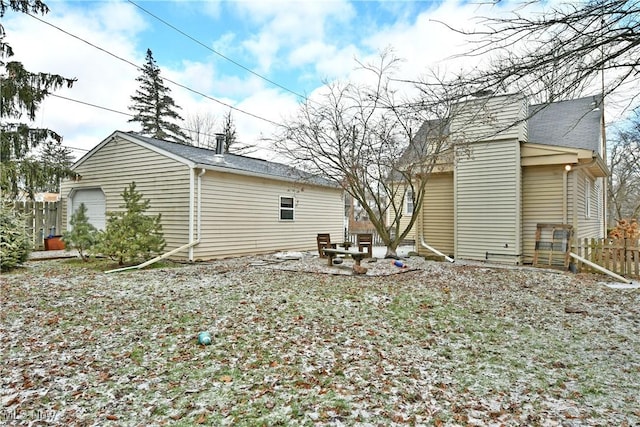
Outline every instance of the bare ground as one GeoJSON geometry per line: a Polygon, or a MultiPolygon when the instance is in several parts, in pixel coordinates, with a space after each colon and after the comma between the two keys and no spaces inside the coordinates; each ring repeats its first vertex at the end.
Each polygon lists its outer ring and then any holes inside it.
{"type": "Polygon", "coordinates": [[[605,277],[523,268],[435,263],[415,258],[407,259],[408,269],[400,269],[383,260],[362,264],[370,269],[366,276],[351,276],[349,261],[337,268],[311,256],[299,261],[284,261],[269,257],[248,257],[203,264],[105,274],[93,262],[87,266],[76,260],[30,261],[25,268],[1,276],[1,345],[0,422],[9,425],[346,425],[369,426],[408,425],[583,426],[640,425],[640,300],[638,290],[612,289],[603,285],[605,277]],[[207,330],[214,336],[211,346],[198,345],[196,335],[207,330]]]}

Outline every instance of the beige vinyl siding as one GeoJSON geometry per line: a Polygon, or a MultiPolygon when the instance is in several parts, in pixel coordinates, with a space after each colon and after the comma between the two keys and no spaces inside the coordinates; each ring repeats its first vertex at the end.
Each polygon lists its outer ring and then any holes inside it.
{"type": "Polygon", "coordinates": [[[459,141],[473,142],[477,141],[503,139],[515,139],[521,141],[527,140],[527,129],[524,120],[526,116],[526,103],[524,97],[517,95],[507,95],[503,96],[494,96],[490,98],[482,98],[461,103],[452,107],[451,139],[459,141]]]}
{"type": "Polygon", "coordinates": [[[136,189],[143,194],[143,198],[151,200],[148,215],[162,214],[162,223],[167,252],[188,243],[189,183],[190,169],[185,165],[153,151],[119,138],[116,138],[104,145],[75,169],[82,177],[79,182],[65,181],[62,186],[63,210],[65,217],[64,224],[66,224],[66,200],[73,189],[90,188],[101,188],[105,194],[106,212],[117,211],[123,203],[121,194],[131,181],[136,181],[136,189]]]}
{"type": "Polygon", "coordinates": [[[573,185],[575,197],[574,202],[575,210],[571,218],[575,231],[575,237],[581,240],[585,238],[597,238],[604,237],[604,232],[601,219],[602,213],[602,183],[601,179],[595,179],[591,176],[583,169],[571,171],[571,180],[573,185]],[[590,214],[587,218],[585,207],[585,201],[588,196],[590,199],[590,214]],[[590,184],[591,191],[586,195],[587,187],[587,180],[590,184]]]}
{"type": "Polygon", "coordinates": [[[344,202],[341,190],[300,183],[299,184],[219,172],[209,171],[203,176],[202,203],[202,230],[201,243],[194,248],[195,259],[210,259],[228,256],[295,250],[316,250],[316,233],[330,233],[333,241],[339,242],[343,240],[344,212],[344,202]],[[295,219],[291,221],[280,221],[279,216],[279,204],[280,196],[295,197],[295,219]]]}
{"type": "MultiPolygon", "coordinates": [[[[407,228],[412,218],[412,214],[408,213],[406,209],[407,205],[406,198],[407,196],[404,195],[404,191],[405,186],[399,186],[394,199],[396,206],[401,206],[402,214],[400,221],[400,228],[401,232],[407,228]],[[403,195],[405,199],[403,203],[403,195]]],[[[415,224],[404,239],[406,240],[415,240],[415,224]]],[[[395,216],[392,208],[390,208],[388,217],[387,217],[389,225],[395,220],[395,216]]]]}
{"type": "Polygon", "coordinates": [[[513,263],[521,260],[514,256],[520,254],[521,246],[520,236],[521,218],[520,208],[521,200],[521,177],[519,143],[514,140],[473,144],[471,156],[459,159],[454,185],[455,189],[456,225],[456,258],[484,260],[487,252],[494,254],[513,255],[501,257],[492,255],[490,261],[513,263]]]}
{"type": "Polygon", "coordinates": [[[551,165],[549,166],[536,166],[523,168],[522,202],[523,206],[523,263],[532,263],[535,249],[535,234],[538,223],[548,223],[561,224],[563,220],[563,179],[564,169],[562,165],[551,165]]]}
{"type": "MultiPolygon", "coordinates": [[[[442,174],[432,174],[428,180],[423,205],[420,214],[422,235],[427,244],[445,254],[450,255],[454,255],[454,207],[453,184],[453,173],[444,173],[442,174]]],[[[416,241],[416,247],[421,255],[433,255],[432,252],[421,246],[419,235],[416,241]]]]}

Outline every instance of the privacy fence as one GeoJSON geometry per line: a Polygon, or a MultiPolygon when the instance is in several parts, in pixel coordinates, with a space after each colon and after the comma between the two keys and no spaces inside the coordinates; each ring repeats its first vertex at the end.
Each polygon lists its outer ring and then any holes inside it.
{"type": "MultiPolygon", "coordinates": [[[[620,275],[640,277],[640,239],[612,239],[608,238],[602,239],[583,239],[578,242],[578,246],[572,249],[578,255],[588,260],[620,275]]],[[[592,271],[588,265],[579,262],[577,265],[579,271],[592,271]]]]}
{"type": "Polygon", "coordinates": [[[60,202],[36,202],[29,201],[25,202],[13,202],[14,209],[25,217],[25,231],[33,246],[34,250],[40,250],[44,249],[44,238],[54,235],[59,235],[62,228],[62,214],[60,202]]]}

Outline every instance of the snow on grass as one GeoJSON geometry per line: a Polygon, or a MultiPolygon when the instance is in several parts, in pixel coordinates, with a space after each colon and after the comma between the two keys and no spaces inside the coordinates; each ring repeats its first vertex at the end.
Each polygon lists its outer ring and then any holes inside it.
{"type": "Polygon", "coordinates": [[[638,425],[640,420],[637,398],[640,393],[640,308],[638,291],[611,289],[601,284],[602,276],[574,275],[551,271],[426,262],[414,257],[407,261],[414,270],[403,272],[386,263],[369,264],[367,277],[337,274],[319,258],[273,264],[247,257],[204,264],[105,275],[93,267],[63,260],[31,262],[26,268],[2,276],[1,420],[10,426],[45,420],[49,423],[75,425],[361,425],[638,425]],[[213,343],[208,346],[198,345],[196,337],[200,331],[210,331],[213,343]]]}

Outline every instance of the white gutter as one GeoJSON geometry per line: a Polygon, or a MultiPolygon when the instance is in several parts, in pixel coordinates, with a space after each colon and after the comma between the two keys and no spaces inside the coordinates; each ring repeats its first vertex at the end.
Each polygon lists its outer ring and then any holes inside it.
{"type": "Polygon", "coordinates": [[[630,284],[633,282],[627,279],[588,260],[570,251],[570,256],[576,259],[581,262],[586,264],[591,267],[616,279],[624,283],[630,284]]]}
{"type": "Polygon", "coordinates": [[[423,247],[437,254],[438,255],[443,257],[448,261],[452,263],[454,262],[454,260],[443,253],[432,247],[425,242],[424,238],[421,234],[420,237],[420,242],[423,247]]]}

